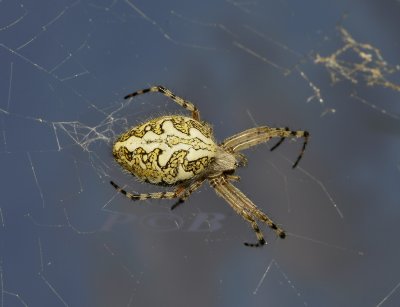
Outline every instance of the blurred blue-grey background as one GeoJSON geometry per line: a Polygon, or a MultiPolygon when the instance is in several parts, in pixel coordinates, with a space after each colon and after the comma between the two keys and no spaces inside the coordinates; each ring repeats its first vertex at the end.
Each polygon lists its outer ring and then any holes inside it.
{"type": "Polygon", "coordinates": [[[2,0],[0,4],[0,180],[2,198],[0,204],[0,306],[354,306],[400,306],[399,188],[400,170],[400,99],[398,66],[400,62],[400,1],[235,1],[157,1],[153,0],[49,1],[2,0]],[[266,226],[262,228],[269,245],[259,249],[246,248],[242,242],[256,240],[252,229],[206,185],[177,210],[170,212],[171,201],[131,202],[115,191],[109,183],[112,179],[130,191],[145,192],[164,189],[139,183],[114,162],[111,153],[112,142],[119,133],[155,115],[185,112],[159,94],[149,94],[128,102],[122,99],[127,93],[161,83],[198,106],[203,120],[212,123],[218,140],[256,125],[284,126],[311,132],[310,144],[298,168],[292,171],[291,164],[300,152],[301,142],[287,141],[271,154],[268,143],[246,152],[250,164],[238,172],[242,180],[236,185],[289,233],[287,240],[279,240],[266,226]],[[335,71],[315,62],[317,55],[328,57],[346,46],[341,28],[355,40],[354,46],[329,63],[340,70],[335,71]],[[383,74],[380,84],[367,84],[366,79],[373,72],[383,74]],[[351,74],[350,81],[343,72],[351,74]]]}

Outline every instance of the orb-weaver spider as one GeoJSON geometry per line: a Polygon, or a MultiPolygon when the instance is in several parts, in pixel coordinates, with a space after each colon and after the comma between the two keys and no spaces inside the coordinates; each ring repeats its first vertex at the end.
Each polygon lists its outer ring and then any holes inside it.
{"type": "Polygon", "coordinates": [[[176,115],[171,115],[154,118],[121,134],[115,142],[113,148],[113,154],[117,162],[126,170],[136,176],[139,180],[158,185],[175,186],[174,190],[161,192],[142,194],[135,194],[127,192],[111,181],[112,185],[120,192],[132,200],[159,199],[178,199],[172,209],[183,202],[207,180],[219,196],[225,199],[237,213],[250,223],[258,239],[258,243],[245,243],[246,246],[263,246],[265,241],[256,220],[263,222],[273,229],[280,238],[285,238],[285,232],[264,213],[236,187],[230,182],[240,179],[234,174],[237,168],[246,164],[246,158],[241,152],[246,149],[265,142],[276,137],[281,139],[270,149],[275,150],[288,137],[304,138],[301,151],[292,168],[297,166],[305,151],[309,136],[308,131],[293,131],[288,128],[273,128],[266,126],[251,128],[227,138],[221,143],[217,145],[210,124],[200,120],[200,112],[192,103],[177,96],[163,86],[154,86],[127,95],[124,99],[129,99],[141,94],[152,92],[158,92],[168,97],[182,107],[191,112],[191,117],[176,115]]]}

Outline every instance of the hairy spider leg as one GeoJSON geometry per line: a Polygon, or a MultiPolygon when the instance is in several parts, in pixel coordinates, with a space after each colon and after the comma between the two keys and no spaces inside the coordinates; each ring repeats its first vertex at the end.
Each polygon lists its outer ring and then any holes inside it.
{"type": "Polygon", "coordinates": [[[189,196],[203,184],[204,179],[200,180],[194,182],[186,188],[180,186],[174,191],[159,192],[149,193],[137,193],[135,194],[128,192],[120,187],[111,180],[110,183],[116,190],[124,195],[128,198],[134,201],[150,199],[170,199],[179,198],[177,202],[173,206],[172,204],[171,210],[175,209],[179,205],[183,203],[189,196]]]}
{"type": "Polygon", "coordinates": [[[295,168],[300,161],[305,151],[307,144],[308,144],[309,134],[307,131],[303,131],[299,130],[297,131],[289,130],[287,127],[283,128],[271,128],[267,126],[262,126],[249,129],[239,133],[224,140],[221,146],[227,150],[235,153],[249,148],[260,144],[266,142],[272,138],[280,137],[280,140],[270,149],[273,150],[276,148],[282,143],[285,138],[289,138],[293,137],[300,138],[304,138],[303,144],[300,153],[297,158],[292,167],[295,168]]]}
{"type": "Polygon", "coordinates": [[[259,243],[243,243],[247,246],[254,247],[260,247],[266,243],[262,233],[255,219],[258,218],[276,232],[278,236],[282,239],[286,237],[284,230],[279,227],[265,214],[259,209],[238,189],[228,182],[226,176],[220,176],[209,180],[210,185],[216,190],[217,194],[223,198],[229,203],[236,213],[240,215],[248,222],[249,222],[255,233],[259,243]]]}
{"type": "Polygon", "coordinates": [[[120,187],[115,183],[111,180],[110,183],[116,190],[124,195],[128,198],[134,201],[140,200],[153,199],[170,199],[177,198],[179,195],[177,191],[172,191],[158,192],[148,193],[134,194],[126,191],[120,187]]]}
{"type": "MultiPolygon", "coordinates": [[[[274,150],[282,144],[285,139],[285,137],[281,137],[281,138],[275,145],[270,148],[270,151],[273,151],[274,150]]],[[[287,131],[289,131],[291,130],[287,127],[283,128],[287,131]]]]}

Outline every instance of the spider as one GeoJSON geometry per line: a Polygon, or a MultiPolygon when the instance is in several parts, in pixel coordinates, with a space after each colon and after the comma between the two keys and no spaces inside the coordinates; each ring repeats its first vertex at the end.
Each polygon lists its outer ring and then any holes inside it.
{"type": "Polygon", "coordinates": [[[111,181],[112,186],[131,200],[162,199],[178,199],[171,209],[175,208],[183,202],[207,180],[216,193],[229,203],[235,212],[249,222],[257,237],[258,243],[243,243],[247,246],[255,247],[264,246],[266,242],[256,220],[266,223],[282,239],[286,237],[285,231],[274,222],[237,188],[231,182],[241,179],[234,174],[237,168],[246,165],[247,159],[241,152],[246,149],[265,142],[272,138],[281,138],[270,150],[276,149],[287,138],[295,137],[304,139],[301,151],[293,165],[293,169],[297,166],[305,151],[309,136],[308,131],[293,131],[286,127],[282,128],[274,128],[263,126],[248,129],[232,136],[217,144],[213,135],[211,125],[201,120],[199,110],[192,103],[177,96],[168,89],[162,86],[153,86],[127,95],[123,99],[130,99],[138,95],[153,92],[158,92],[166,96],[191,113],[191,117],[176,115],[168,115],[154,118],[128,130],[119,136],[113,146],[113,155],[118,163],[127,171],[142,181],[157,185],[175,187],[170,191],[141,194],[135,194],[127,192],[111,181]]]}

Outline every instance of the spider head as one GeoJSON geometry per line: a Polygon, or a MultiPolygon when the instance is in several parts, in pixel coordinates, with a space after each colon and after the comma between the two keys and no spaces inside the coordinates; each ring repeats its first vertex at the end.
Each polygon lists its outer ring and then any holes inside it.
{"type": "Polygon", "coordinates": [[[213,163],[210,166],[210,176],[224,174],[233,175],[237,168],[244,165],[243,164],[246,160],[244,156],[232,153],[227,151],[220,147],[218,147],[213,163]]]}

